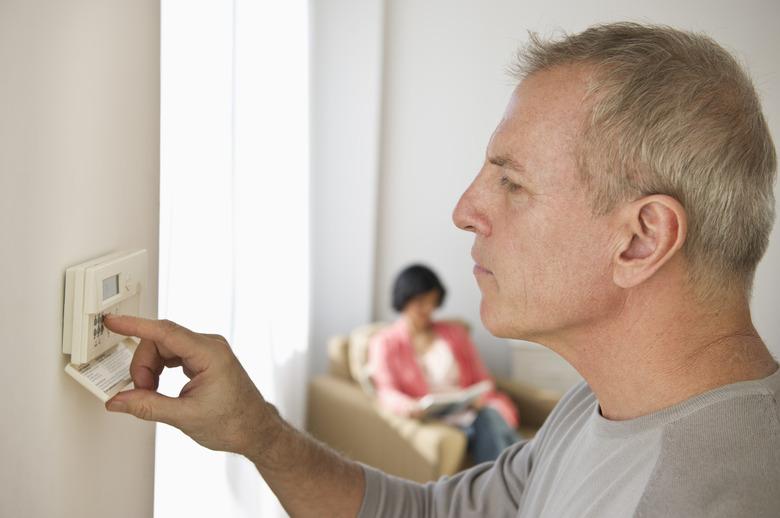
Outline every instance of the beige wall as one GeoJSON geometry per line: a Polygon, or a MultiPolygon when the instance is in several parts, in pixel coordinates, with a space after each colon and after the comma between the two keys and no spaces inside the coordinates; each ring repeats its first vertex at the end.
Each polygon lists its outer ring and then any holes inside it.
{"type": "Polygon", "coordinates": [[[67,359],[60,351],[65,267],[118,248],[147,248],[150,253],[149,284],[142,301],[142,312],[155,316],[157,303],[159,116],[159,0],[108,1],[104,0],[0,0],[0,265],[2,293],[0,300],[0,389],[0,517],[150,517],[153,510],[153,425],[106,413],[101,403],[62,372],[67,359]]]}

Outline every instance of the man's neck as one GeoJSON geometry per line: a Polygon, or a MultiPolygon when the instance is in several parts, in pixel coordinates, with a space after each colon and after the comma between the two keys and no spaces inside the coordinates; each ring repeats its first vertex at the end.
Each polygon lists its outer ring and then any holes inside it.
{"type": "Polygon", "coordinates": [[[571,363],[587,381],[599,400],[602,414],[608,419],[619,420],[631,419],[663,409],[723,385],[766,377],[777,369],[777,364],[752,325],[747,302],[737,302],[715,309],[703,309],[695,305],[675,304],[653,304],[652,310],[646,304],[626,304],[620,314],[598,329],[559,344],[554,349],[571,363]]]}

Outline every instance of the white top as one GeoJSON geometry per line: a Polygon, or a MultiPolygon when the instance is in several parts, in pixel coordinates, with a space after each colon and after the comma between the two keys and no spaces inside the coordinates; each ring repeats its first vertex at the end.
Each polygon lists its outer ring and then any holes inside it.
{"type": "MultiPolygon", "coordinates": [[[[431,393],[436,394],[455,392],[460,391],[460,370],[450,347],[444,339],[437,337],[425,353],[418,356],[418,360],[431,393]]],[[[476,412],[471,409],[444,416],[440,420],[448,424],[462,428],[466,428],[471,425],[476,418],[476,412]]]]}
{"type": "Polygon", "coordinates": [[[424,375],[431,393],[438,393],[455,391],[461,389],[459,384],[460,378],[459,368],[449,345],[441,338],[437,336],[427,351],[417,357],[424,375]]]}

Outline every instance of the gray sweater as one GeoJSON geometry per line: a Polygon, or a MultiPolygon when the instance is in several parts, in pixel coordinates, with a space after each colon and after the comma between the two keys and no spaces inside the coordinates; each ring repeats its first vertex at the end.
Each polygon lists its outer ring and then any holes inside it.
{"type": "Polygon", "coordinates": [[[535,518],[628,517],[780,517],[780,370],[767,378],[720,387],[658,412],[628,421],[610,421],[601,416],[597,400],[587,384],[577,385],[563,397],[534,439],[516,444],[504,451],[496,462],[478,465],[456,475],[423,485],[395,478],[365,466],[366,489],[360,517],[512,517],[535,518]]]}

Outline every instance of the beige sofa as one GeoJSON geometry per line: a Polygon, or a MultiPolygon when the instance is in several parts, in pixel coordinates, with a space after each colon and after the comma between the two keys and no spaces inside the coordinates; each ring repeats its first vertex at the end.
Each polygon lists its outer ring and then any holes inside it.
{"type": "MultiPolygon", "coordinates": [[[[398,476],[422,482],[453,474],[470,465],[466,450],[467,441],[464,433],[457,429],[443,424],[398,417],[380,408],[372,395],[365,373],[361,372],[370,336],[385,324],[378,323],[356,329],[350,336],[335,336],[328,342],[329,374],[314,377],[309,386],[306,429],[315,437],[351,458],[398,476]]],[[[513,399],[519,410],[521,422],[520,433],[530,437],[536,432],[560,397],[558,393],[536,388],[518,381],[495,379],[497,386],[513,399]]]]}

